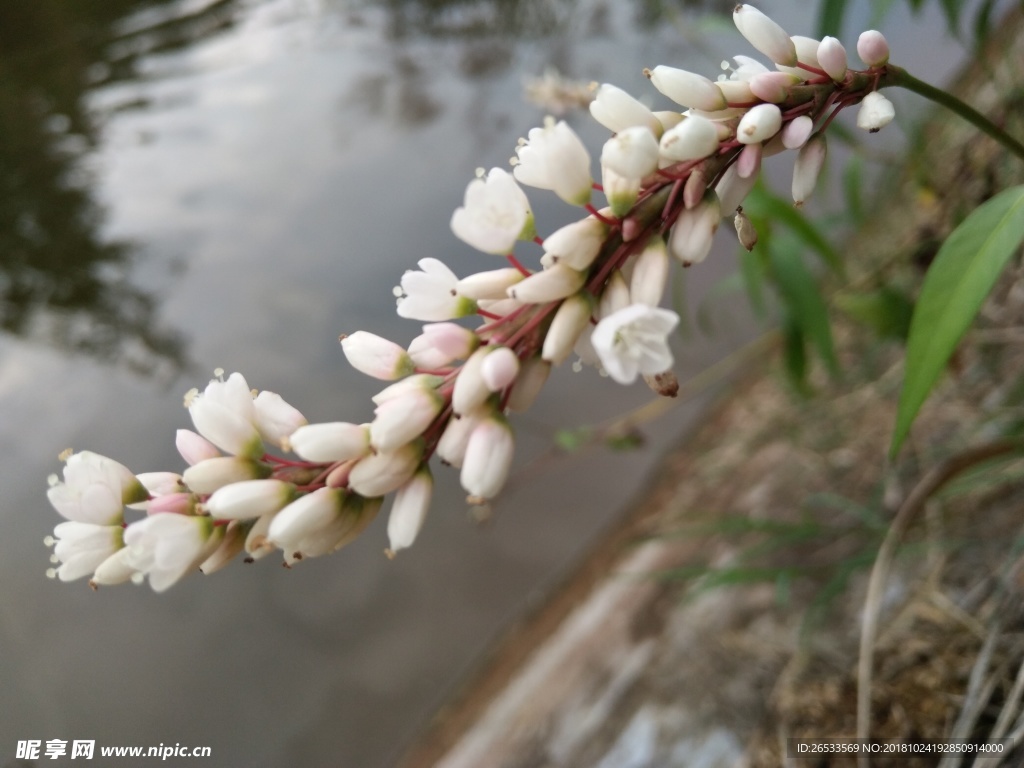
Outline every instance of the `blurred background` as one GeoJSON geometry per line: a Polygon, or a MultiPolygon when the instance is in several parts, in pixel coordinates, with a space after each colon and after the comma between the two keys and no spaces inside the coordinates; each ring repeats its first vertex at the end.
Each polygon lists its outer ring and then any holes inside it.
{"type": "MultiPolygon", "coordinates": [[[[391,766],[503,629],[537,602],[598,535],[639,498],[660,454],[679,441],[717,392],[676,407],[626,453],[597,448],[582,455],[552,452],[559,432],[603,422],[652,398],[644,387],[621,388],[589,371],[558,370],[535,409],[516,421],[518,472],[484,523],[470,516],[454,473],[441,471],[430,517],[415,548],[386,560],[385,514],[350,548],[286,571],[272,558],[184,580],[164,596],[130,586],[99,590],[47,580],[44,539],[60,519],[45,500],[46,476],[61,469],[56,455],[68,447],[102,452],[138,471],[181,470],[173,432],[190,424],[180,398],[219,367],[244,373],[252,387],[279,392],[311,421],[366,420],[377,384],[348,368],[336,340],[339,333],[366,329],[406,344],[420,329],[395,315],[391,288],[420,257],[439,256],[460,274],[497,265],[452,237],[447,223],[476,167],[505,166],[516,143],[548,110],[523,100],[523,81],[555,69],[566,77],[611,82],[668,109],[640,72],[663,62],[715,76],[725,56],[753,53],[731,25],[732,1],[490,0],[37,0],[0,4],[0,482],[0,580],[0,765],[13,766],[19,739],[94,739],[98,746],[175,744],[212,747],[207,766],[391,766]]],[[[737,270],[734,236],[724,227],[711,260],[673,288],[693,320],[675,346],[682,381],[730,354],[758,333],[744,299],[721,291],[737,270]]],[[[940,2],[864,2],[839,4],[847,48],[883,12],[894,60],[939,84],[965,56],[940,2]]],[[[814,34],[827,8],[792,0],[762,6],[793,34],[814,34]]],[[[547,193],[530,193],[542,235],[575,214],[547,193]]],[[[568,117],[595,154],[608,133],[581,112],[568,117]]],[[[897,93],[899,119],[924,107],[897,93]]],[[[779,166],[778,190],[788,191],[787,167],[779,166]]]]}

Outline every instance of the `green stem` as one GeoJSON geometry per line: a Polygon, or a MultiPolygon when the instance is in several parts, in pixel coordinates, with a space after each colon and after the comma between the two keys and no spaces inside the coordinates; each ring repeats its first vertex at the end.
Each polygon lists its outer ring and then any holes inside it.
{"type": "Polygon", "coordinates": [[[914,92],[951,110],[997,141],[1024,161],[1024,144],[1012,137],[979,112],[946,91],[937,88],[916,78],[903,69],[892,65],[887,65],[885,74],[881,77],[880,86],[898,86],[914,92]]]}

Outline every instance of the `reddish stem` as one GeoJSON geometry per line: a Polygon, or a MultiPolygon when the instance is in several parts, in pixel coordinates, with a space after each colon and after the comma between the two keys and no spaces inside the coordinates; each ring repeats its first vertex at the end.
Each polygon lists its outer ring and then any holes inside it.
{"type": "Polygon", "coordinates": [[[592,204],[588,203],[584,207],[590,214],[605,224],[611,227],[618,227],[621,222],[616,219],[610,219],[599,212],[592,204]]]}
{"type": "Polygon", "coordinates": [[[529,277],[532,273],[517,259],[513,253],[508,253],[506,257],[510,264],[526,277],[529,277]]]}

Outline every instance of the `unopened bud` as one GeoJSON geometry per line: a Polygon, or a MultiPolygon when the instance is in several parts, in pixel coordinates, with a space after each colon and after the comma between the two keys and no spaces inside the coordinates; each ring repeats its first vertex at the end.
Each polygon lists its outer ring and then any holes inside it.
{"type": "Polygon", "coordinates": [[[725,97],[712,81],[701,75],[684,70],[663,65],[659,65],[652,70],[644,70],[644,74],[650,79],[655,88],[670,99],[681,105],[710,112],[727,108],[725,97]]]}
{"type": "Polygon", "coordinates": [[[874,30],[869,30],[862,33],[859,37],[857,45],[858,56],[870,67],[881,67],[888,63],[890,52],[889,46],[885,37],[881,32],[874,30]]]}
{"type": "Polygon", "coordinates": [[[845,49],[839,40],[834,37],[824,37],[818,48],[818,59],[821,67],[835,82],[844,82],[848,67],[847,56],[845,49]]]}
{"type": "Polygon", "coordinates": [[[774,104],[761,104],[752,108],[741,118],[737,131],[737,140],[741,143],[748,144],[762,142],[774,136],[781,129],[782,120],[780,108],[774,104]]]}
{"type": "Polygon", "coordinates": [[[660,144],[660,152],[667,159],[676,162],[701,159],[710,155],[716,151],[719,145],[719,138],[715,126],[711,121],[697,115],[691,115],[663,135],[660,144]]]}
{"type": "Polygon", "coordinates": [[[750,5],[740,4],[734,10],[733,17],[736,27],[752,46],[777,64],[794,67],[798,62],[796,47],[793,41],[783,28],[760,11],[750,5]]]}
{"type": "Polygon", "coordinates": [[[670,233],[669,248],[672,254],[686,267],[703,261],[710,251],[714,235],[719,225],[721,217],[718,196],[710,192],[696,208],[681,211],[670,233]]]}
{"type": "Polygon", "coordinates": [[[800,206],[807,200],[815,188],[818,177],[826,159],[827,149],[824,133],[819,133],[814,136],[801,148],[794,166],[792,190],[795,205],[800,206]]]}
{"type": "Polygon", "coordinates": [[[788,122],[781,131],[780,140],[785,149],[799,149],[807,142],[813,130],[814,122],[812,118],[806,115],[801,115],[788,122]]]}
{"type": "Polygon", "coordinates": [[[800,77],[784,72],[766,72],[755,76],[749,82],[750,88],[754,96],[763,101],[776,104],[781,103],[787,99],[791,87],[801,82],[800,77]]]}

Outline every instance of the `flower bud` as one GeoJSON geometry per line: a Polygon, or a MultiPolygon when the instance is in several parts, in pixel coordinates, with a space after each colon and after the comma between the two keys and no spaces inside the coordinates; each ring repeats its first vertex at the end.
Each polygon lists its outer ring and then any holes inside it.
{"type": "Polygon", "coordinates": [[[716,185],[714,189],[719,198],[721,211],[730,216],[747,196],[756,182],[757,174],[745,178],[739,177],[735,163],[726,170],[716,185]]]}
{"type": "Polygon", "coordinates": [[[460,417],[454,417],[450,419],[436,446],[436,452],[441,461],[454,467],[461,468],[469,438],[479,419],[468,414],[460,417]]]}
{"type": "Polygon", "coordinates": [[[136,476],[137,479],[152,496],[160,496],[175,493],[179,493],[184,490],[180,474],[169,472],[152,472],[150,473],[141,473],[136,476]]]}
{"type": "Polygon", "coordinates": [[[739,3],[734,10],[733,19],[737,28],[753,47],[776,63],[791,67],[799,63],[795,44],[783,28],[760,11],[749,5],[739,3]]]}
{"type": "Polygon", "coordinates": [[[492,414],[475,426],[469,438],[461,471],[460,480],[463,487],[472,498],[484,500],[492,498],[498,494],[506,482],[510,470],[514,452],[514,440],[512,431],[506,420],[498,414],[492,414]]]}
{"type": "Polygon", "coordinates": [[[761,160],[763,152],[763,145],[759,143],[745,145],[735,163],[736,171],[740,178],[745,179],[757,176],[761,166],[761,160]]]}
{"type": "Polygon", "coordinates": [[[692,114],[663,135],[660,145],[661,154],[670,161],[679,162],[701,159],[710,155],[717,151],[719,144],[719,137],[714,124],[705,118],[692,114]]]}
{"type": "Polygon", "coordinates": [[[665,241],[660,237],[654,236],[635,260],[630,282],[630,304],[642,304],[653,307],[658,306],[666,288],[669,275],[669,256],[665,241]]]}
{"type": "Polygon", "coordinates": [[[806,143],[813,130],[814,122],[809,116],[801,115],[788,122],[782,129],[780,139],[783,145],[787,149],[798,149],[806,143]]]}
{"type": "Polygon", "coordinates": [[[508,288],[521,281],[525,277],[517,268],[509,267],[474,274],[462,279],[456,284],[455,289],[461,296],[476,300],[487,300],[502,299],[506,297],[508,288]]]}
{"type": "Polygon", "coordinates": [[[328,463],[360,458],[370,452],[370,441],[368,425],[359,425],[343,422],[331,422],[306,425],[296,430],[288,439],[290,450],[307,461],[328,463]]]}
{"type": "MultiPolygon", "coordinates": [[[[436,323],[423,326],[423,333],[412,340],[408,349],[410,357],[417,368],[436,370],[448,365],[456,359],[465,359],[476,347],[479,341],[475,333],[454,323],[436,323]]],[[[407,377],[398,382],[407,381],[414,377],[407,377]]]]}
{"type": "Polygon", "coordinates": [[[625,91],[615,86],[605,83],[599,87],[589,107],[592,116],[600,123],[614,133],[622,133],[628,129],[638,127],[646,129],[648,133],[660,133],[661,125],[650,109],[625,91]]]}
{"type": "MultiPolygon", "coordinates": [[[[591,265],[598,254],[608,234],[608,226],[593,216],[588,217],[560,228],[544,239],[545,263],[562,265],[577,270],[585,270],[591,265]]],[[[538,275],[534,275],[510,289],[517,291],[538,275]]],[[[527,301],[516,293],[514,298],[527,301]]]]}
{"type": "Polygon", "coordinates": [[[506,405],[509,410],[515,412],[524,412],[532,406],[547,380],[551,369],[551,363],[539,357],[533,357],[524,362],[521,366],[520,373],[512,389],[506,405]]]}
{"type": "MultiPolygon", "coordinates": [[[[817,56],[819,40],[803,36],[793,35],[791,39],[795,46],[798,62],[814,68],[821,69],[817,56]]],[[[811,73],[807,70],[799,67],[788,67],[784,65],[777,65],[777,70],[794,75],[803,80],[807,80],[811,73]]]]}
{"type": "Polygon", "coordinates": [[[492,393],[483,377],[482,372],[483,363],[492,348],[484,346],[478,349],[468,358],[457,375],[452,393],[451,403],[453,412],[459,415],[465,414],[480,406],[492,393]]]}
{"type": "Polygon", "coordinates": [[[737,129],[737,139],[740,143],[749,144],[765,141],[775,135],[781,127],[782,120],[780,108],[774,104],[760,104],[747,111],[741,119],[737,129]]]}
{"type": "Polygon", "coordinates": [[[895,114],[894,105],[883,95],[876,91],[867,94],[862,101],[857,117],[857,126],[872,133],[878,132],[883,127],[888,124],[894,119],[895,114]]]}
{"type": "Polygon", "coordinates": [[[361,495],[368,498],[382,496],[395,490],[410,478],[421,463],[424,447],[422,441],[418,440],[402,446],[394,452],[382,452],[364,457],[355,464],[349,476],[349,487],[361,495]]]}
{"type": "Polygon", "coordinates": [[[649,129],[642,127],[633,127],[625,129],[608,140],[603,147],[601,157],[601,164],[611,169],[622,177],[640,179],[655,171],[658,163],[658,141],[649,129]]]}
{"type": "Polygon", "coordinates": [[[273,551],[274,546],[267,538],[269,527],[276,513],[263,515],[253,523],[246,536],[244,547],[246,553],[251,559],[256,560],[261,558],[273,551]]]}
{"type": "Polygon", "coordinates": [[[420,436],[431,424],[444,406],[445,401],[433,388],[413,388],[399,396],[388,399],[376,407],[374,420],[370,425],[370,443],[376,451],[386,452],[392,451],[420,436]]]}
{"type": "Polygon", "coordinates": [[[492,348],[481,363],[481,376],[490,392],[498,392],[509,386],[517,377],[519,370],[519,360],[514,351],[507,347],[492,348]]]}
{"type": "Polygon", "coordinates": [[[714,82],[701,75],[684,70],[662,65],[660,65],[651,70],[644,70],[644,74],[649,78],[656,89],[670,99],[681,105],[709,112],[725,109],[728,105],[722,92],[716,86],[714,82]]]}
{"type": "Polygon", "coordinates": [[[509,297],[528,304],[534,303],[545,303],[560,300],[574,293],[583,287],[586,274],[563,264],[556,264],[550,268],[534,274],[524,280],[520,283],[508,289],[509,297]]]}
{"type": "Polygon", "coordinates": [[[125,583],[139,572],[130,564],[131,552],[126,548],[121,548],[104,560],[96,569],[89,582],[90,586],[101,586],[125,583]]]}
{"type": "Polygon", "coordinates": [[[820,43],[817,54],[820,66],[834,81],[841,83],[846,77],[848,66],[847,55],[845,49],[839,40],[834,37],[826,36],[820,43]]]}
{"type": "Polygon", "coordinates": [[[685,210],[678,216],[670,234],[669,251],[686,267],[702,262],[710,251],[714,235],[718,228],[721,218],[721,212],[718,197],[713,193],[709,193],[701,204],[693,209],[685,210]]]}
{"type": "Polygon", "coordinates": [[[755,99],[748,80],[719,80],[714,83],[721,91],[726,100],[730,104],[748,104],[756,100],[755,99]]]}
{"type": "Polygon", "coordinates": [[[620,175],[607,166],[602,165],[602,188],[609,205],[612,214],[617,217],[623,217],[627,215],[637,201],[642,184],[642,178],[630,178],[620,175]]]}
{"type": "Polygon", "coordinates": [[[271,520],[267,533],[267,540],[284,551],[286,562],[290,563],[306,554],[307,549],[316,548],[316,540],[326,538],[327,531],[341,513],[347,494],[343,489],[325,487],[304,495],[291,503],[283,509],[271,520]]]}
{"type": "Polygon", "coordinates": [[[216,457],[221,455],[220,451],[210,441],[193,431],[186,429],[178,429],[176,435],[176,447],[182,457],[189,465],[193,465],[203,460],[216,457]]]}
{"type": "Polygon", "coordinates": [[[199,569],[204,575],[209,575],[221,569],[230,563],[244,548],[247,532],[245,526],[234,519],[224,529],[223,535],[215,550],[200,564],[199,569]]]}
{"type": "Polygon", "coordinates": [[[409,480],[398,489],[390,513],[387,529],[391,554],[411,546],[419,533],[428,511],[433,489],[433,480],[429,468],[424,464],[409,480]]]}
{"type": "Polygon", "coordinates": [[[882,67],[888,63],[890,52],[889,46],[885,37],[881,32],[874,30],[869,30],[862,33],[859,37],[857,45],[857,52],[862,61],[870,67],[882,67]]]}
{"type": "Polygon", "coordinates": [[[268,391],[264,391],[259,393],[253,402],[255,413],[255,425],[265,443],[280,447],[282,440],[290,435],[299,427],[308,423],[304,416],[296,409],[285,401],[278,394],[268,391]]]}
{"type": "Polygon", "coordinates": [[[274,478],[236,482],[220,488],[210,496],[203,506],[211,516],[217,519],[242,520],[256,518],[279,511],[296,498],[295,486],[274,478]]]}
{"type": "MultiPolygon", "coordinates": [[[[541,355],[542,360],[557,365],[562,363],[572,351],[577,339],[589,322],[594,306],[593,296],[587,291],[581,291],[564,300],[557,310],[545,337],[541,355]]],[[[520,381],[513,390],[513,397],[522,385],[520,381]]]]}
{"type": "Polygon", "coordinates": [[[776,104],[784,102],[789,97],[789,88],[801,82],[801,78],[785,72],[766,72],[755,76],[748,83],[754,96],[763,101],[776,104]]]}
{"type": "Polygon", "coordinates": [[[603,318],[629,305],[630,301],[629,288],[620,270],[615,270],[609,278],[600,296],[598,304],[598,319],[603,318]]]}
{"type": "Polygon", "coordinates": [[[794,168],[792,190],[795,205],[800,206],[807,200],[813,191],[827,155],[827,147],[824,133],[818,133],[809,140],[800,150],[794,168]]]}
{"type": "Polygon", "coordinates": [[[431,374],[413,374],[386,387],[371,398],[375,405],[380,405],[388,400],[402,396],[412,390],[424,389],[435,390],[445,381],[444,377],[431,374]]]}
{"type": "Polygon", "coordinates": [[[268,477],[271,473],[271,468],[263,463],[244,458],[231,456],[211,458],[190,467],[183,472],[183,480],[191,491],[198,494],[211,494],[223,487],[238,482],[268,477]]]}
{"type": "Polygon", "coordinates": [[[366,331],[359,331],[353,334],[341,337],[341,343],[344,354],[352,366],[366,375],[383,380],[395,380],[415,372],[415,367],[407,352],[398,344],[366,331]]]}
{"type": "Polygon", "coordinates": [[[534,128],[529,131],[527,139],[521,141],[516,150],[517,154],[513,172],[515,179],[524,184],[553,191],[562,199],[572,205],[585,205],[591,199],[592,179],[590,172],[590,155],[576,133],[563,121],[556,122],[548,117],[543,127],[534,128]]]}

